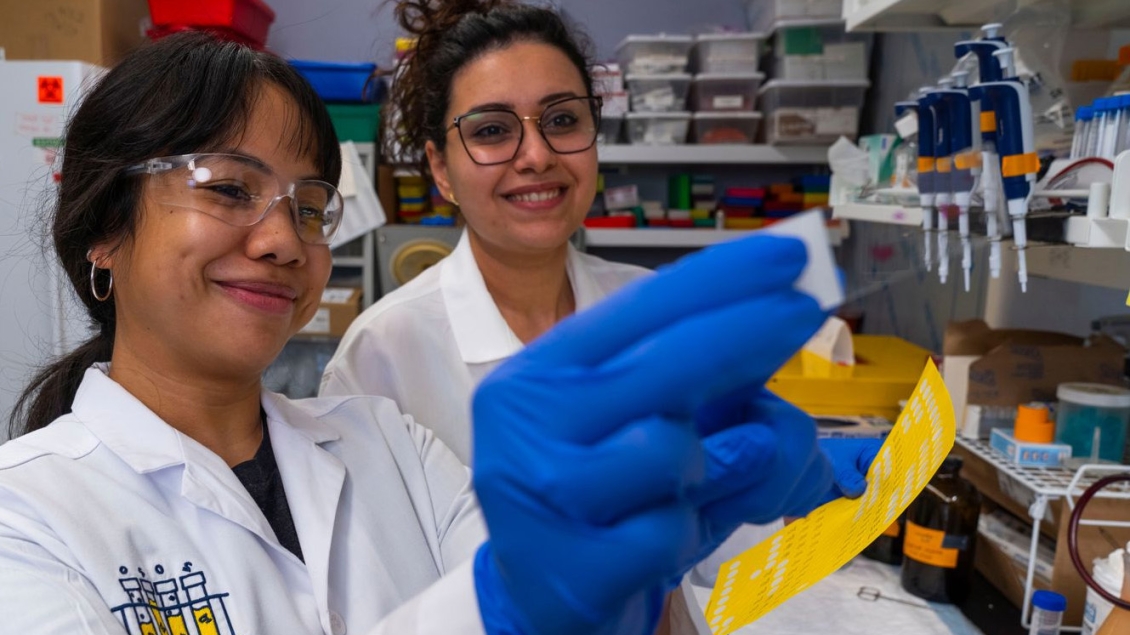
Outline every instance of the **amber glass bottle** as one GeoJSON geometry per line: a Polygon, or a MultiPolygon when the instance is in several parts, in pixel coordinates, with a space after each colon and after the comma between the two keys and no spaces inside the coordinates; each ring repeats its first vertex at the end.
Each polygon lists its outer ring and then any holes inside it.
{"type": "Polygon", "coordinates": [[[946,458],[927,486],[907,510],[903,543],[902,586],[909,592],[928,601],[951,603],[960,603],[968,596],[974,568],[974,550],[981,500],[979,492],[959,475],[963,459],[952,455],[946,458]]]}
{"type": "Polygon", "coordinates": [[[905,515],[902,515],[893,523],[874,541],[864,549],[861,555],[876,561],[897,565],[903,561],[903,536],[905,529],[905,515]]]}

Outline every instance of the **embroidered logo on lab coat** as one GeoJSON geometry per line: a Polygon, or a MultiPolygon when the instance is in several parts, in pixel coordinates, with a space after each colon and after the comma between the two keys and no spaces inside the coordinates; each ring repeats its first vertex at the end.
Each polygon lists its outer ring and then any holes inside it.
{"type": "Polygon", "coordinates": [[[195,571],[191,562],[185,562],[178,572],[167,572],[162,565],[155,566],[153,579],[142,567],[132,571],[126,565],[119,568],[119,582],[128,601],[112,608],[113,613],[119,618],[129,635],[235,635],[224,601],[229,594],[208,589],[207,577],[204,571],[195,571]]]}

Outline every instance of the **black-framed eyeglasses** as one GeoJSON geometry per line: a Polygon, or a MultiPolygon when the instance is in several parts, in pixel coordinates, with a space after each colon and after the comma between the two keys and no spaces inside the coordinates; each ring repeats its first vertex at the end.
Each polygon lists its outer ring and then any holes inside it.
{"type": "Polygon", "coordinates": [[[148,174],[154,178],[151,191],[155,201],[161,204],[198,211],[234,226],[251,226],[261,221],[278,201],[288,198],[291,219],[299,238],[308,244],[331,244],[342,219],[344,201],[337,189],[331,184],[318,180],[303,180],[285,182],[269,167],[252,158],[240,155],[212,153],[192,154],[154,158],[128,168],[127,174],[148,174]]]}
{"type": "Polygon", "coordinates": [[[455,117],[448,130],[457,129],[462,143],[470,158],[478,165],[496,165],[510,162],[516,157],[524,137],[524,120],[536,121],[539,132],[549,147],[557,154],[571,154],[586,151],[595,144],[600,124],[601,96],[568,98],[550,103],[538,117],[523,117],[508,109],[487,109],[474,111],[455,117]]]}

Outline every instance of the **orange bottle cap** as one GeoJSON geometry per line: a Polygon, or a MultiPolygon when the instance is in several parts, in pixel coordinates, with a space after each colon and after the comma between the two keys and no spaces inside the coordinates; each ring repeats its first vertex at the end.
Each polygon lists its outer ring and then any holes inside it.
{"type": "Polygon", "coordinates": [[[1051,443],[1054,439],[1054,433],[1055,429],[1054,422],[1050,421],[1047,407],[1036,404],[1018,406],[1014,429],[1014,436],[1017,441],[1036,443],[1051,443]]]}

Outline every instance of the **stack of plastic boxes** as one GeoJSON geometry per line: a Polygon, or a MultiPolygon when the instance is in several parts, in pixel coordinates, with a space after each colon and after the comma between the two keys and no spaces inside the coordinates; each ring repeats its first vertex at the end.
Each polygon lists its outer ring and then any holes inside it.
{"type": "Polygon", "coordinates": [[[592,70],[592,76],[594,87],[594,93],[602,98],[603,102],[600,128],[597,142],[604,145],[620,143],[624,119],[629,110],[629,103],[628,94],[625,89],[623,73],[618,63],[611,63],[598,66],[592,70]]]}
{"type": "Polygon", "coordinates": [[[751,29],[770,32],[772,36],[772,79],[759,89],[765,118],[765,138],[771,144],[830,144],[842,135],[851,138],[858,136],[859,118],[869,84],[868,77],[871,35],[846,33],[842,21],[840,0],[747,0],[747,10],[751,29]]]}
{"type": "Polygon", "coordinates": [[[694,40],[690,35],[629,35],[617,48],[617,57],[627,85],[631,111],[626,116],[628,140],[633,144],[667,145],[685,143],[692,115],[686,111],[686,99],[692,77],[687,71],[690,53],[694,40]]]}
{"type": "Polygon", "coordinates": [[[699,35],[695,39],[694,56],[697,73],[692,79],[690,106],[694,112],[692,116],[692,141],[701,144],[749,144],[755,141],[762,116],[756,110],[757,94],[765,75],[758,72],[761,48],[765,37],[759,33],[720,33],[699,35]]]}

